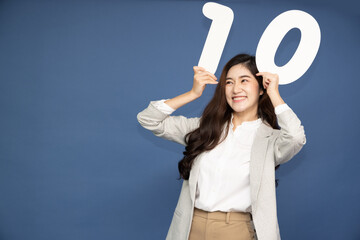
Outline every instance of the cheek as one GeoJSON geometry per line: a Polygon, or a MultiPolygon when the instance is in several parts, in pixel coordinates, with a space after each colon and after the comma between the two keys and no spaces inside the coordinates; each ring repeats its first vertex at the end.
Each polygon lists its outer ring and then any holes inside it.
{"type": "Polygon", "coordinates": [[[227,98],[230,97],[231,97],[232,91],[232,89],[230,85],[226,85],[225,90],[225,94],[227,98]]]}
{"type": "Polygon", "coordinates": [[[259,90],[258,86],[252,86],[250,90],[251,90],[252,95],[257,96],[259,95],[259,90]]]}

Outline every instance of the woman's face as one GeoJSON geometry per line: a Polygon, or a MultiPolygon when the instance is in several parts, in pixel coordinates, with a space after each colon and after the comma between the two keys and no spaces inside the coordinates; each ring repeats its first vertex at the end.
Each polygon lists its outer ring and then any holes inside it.
{"type": "Polygon", "coordinates": [[[256,79],[252,74],[246,67],[241,64],[238,64],[231,67],[228,72],[226,78],[225,93],[227,102],[231,107],[235,113],[249,114],[250,118],[257,115],[258,101],[260,94],[263,94],[263,90],[259,91],[259,85],[256,79]]]}

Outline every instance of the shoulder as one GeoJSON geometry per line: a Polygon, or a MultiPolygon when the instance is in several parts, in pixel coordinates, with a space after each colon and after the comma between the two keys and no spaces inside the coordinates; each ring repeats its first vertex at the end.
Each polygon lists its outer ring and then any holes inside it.
{"type": "Polygon", "coordinates": [[[264,135],[266,137],[273,136],[277,136],[275,135],[279,134],[280,130],[279,129],[275,129],[265,120],[263,120],[259,127],[258,132],[260,135],[264,135]]]}

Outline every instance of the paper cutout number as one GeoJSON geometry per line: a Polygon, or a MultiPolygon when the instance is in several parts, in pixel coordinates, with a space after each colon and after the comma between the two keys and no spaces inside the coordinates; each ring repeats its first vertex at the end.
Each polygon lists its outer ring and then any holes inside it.
{"type": "Polygon", "coordinates": [[[297,80],[306,72],[311,65],[317,54],[320,44],[321,35],[319,26],[316,20],[312,16],[305,12],[297,10],[290,10],[278,15],[268,26],[261,37],[256,50],[256,63],[260,72],[271,72],[279,74],[279,84],[288,84],[297,80]],[[289,31],[294,28],[298,28],[301,32],[301,39],[298,48],[286,65],[279,67],[274,62],[276,52],[282,40],[289,31]]]}
{"type": "MultiPolygon", "coordinates": [[[[321,37],[320,27],[315,19],[308,13],[298,10],[290,10],[278,15],[268,26],[261,37],[256,50],[256,61],[259,71],[277,73],[279,76],[279,84],[288,84],[297,80],[308,70],[316,56],[320,45],[321,37]],[[294,28],[299,28],[301,32],[301,39],[298,47],[293,56],[286,65],[279,67],[275,64],[274,60],[276,52],[282,40],[289,31],[294,28]]],[[[199,60],[198,66],[204,67],[209,72],[215,73],[219,63],[234,17],[233,11],[230,8],[214,2],[209,2],[203,5],[203,14],[208,18],[213,20],[199,60]]]]}
{"type": "Polygon", "coordinates": [[[209,2],[203,5],[203,14],[208,18],[213,20],[210,27],[198,65],[205,68],[209,72],[215,73],[217,68],[232,24],[234,16],[233,12],[230,8],[220,4],[212,2],[209,2]]]}

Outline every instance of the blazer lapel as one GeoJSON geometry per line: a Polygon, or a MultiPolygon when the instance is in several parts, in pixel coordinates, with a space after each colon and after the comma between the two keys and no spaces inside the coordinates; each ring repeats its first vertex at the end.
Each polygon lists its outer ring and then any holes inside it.
{"type": "MultiPolygon", "coordinates": [[[[260,186],[263,170],[264,163],[266,155],[269,140],[269,136],[272,134],[273,130],[270,126],[268,126],[262,122],[257,131],[255,135],[253,144],[251,149],[250,166],[250,184],[252,205],[253,207],[255,202],[256,202],[260,186]]],[[[256,209],[252,209],[253,213],[256,209]]]]}

